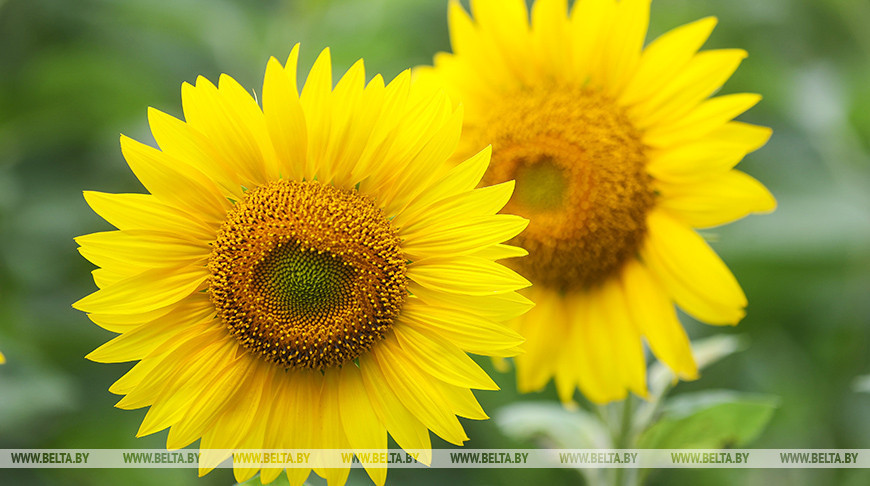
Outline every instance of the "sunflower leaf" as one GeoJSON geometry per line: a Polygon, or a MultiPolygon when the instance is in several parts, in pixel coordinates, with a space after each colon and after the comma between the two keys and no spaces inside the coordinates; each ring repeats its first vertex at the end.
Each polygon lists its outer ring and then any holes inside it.
{"type": "Polygon", "coordinates": [[[767,395],[759,395],[722,390],[682,394],[669,399],[663,408],[661,418],[641,435],[638,441],[638,448],[656,448],[667,449],[690,448],[713,449],[742,447],[754,440],[766,426],[778,405],[778,398],[767,395]]]}
{"type": "MultiPolygon", "coordinates": [[[[237,483],[233,486],[263,486],[259,473],[251,478],[241,483],[237,483]]],[[[282,472],[276,479],[268,484],[268,486],[289,486],[289,482],[287,476],[282,472]]]]}
{"type": "Polygon", "coordinates": [[[548,447],[570,449],[610,448],[612,445],[609,432],[599,419],[592,414],[582,409],[566,410],[561,404],[540,402],[522,402],[502,407],[495,416],[495,422],[506,435],[516,440],[525,441],[532,441],[548,447]]]}

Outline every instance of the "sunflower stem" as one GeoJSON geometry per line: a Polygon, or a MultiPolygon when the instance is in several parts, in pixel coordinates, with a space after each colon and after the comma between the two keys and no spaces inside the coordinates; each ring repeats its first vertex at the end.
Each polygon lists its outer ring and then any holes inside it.
{"type": "MultiPolygon", "coordinates": [[[[631,447],[633,437],[632,430],[633,406],[632,396],[628,396],[622,403],[621,410],[621,417],[619,423],[613,431],[613,441],[615,449],[627,449],[631,447]]],[[[614,468],[613,486],[619,486],[630,483],[630,476],[626,476],[627,469],[623,468],[614,468]]]]}

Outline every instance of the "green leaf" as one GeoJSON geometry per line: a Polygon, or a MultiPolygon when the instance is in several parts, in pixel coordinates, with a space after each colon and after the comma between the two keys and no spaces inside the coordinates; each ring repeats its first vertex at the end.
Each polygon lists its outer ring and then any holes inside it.
{"type": "MultiPolygon", "coordinates": [[[[268,484],[268,486],[289,486],[289,482],[286,475],[283,471],[274,481],[268,484]]],[[[263,483],[261,482],[259,474],[242,483],[236,483],[236,486],[262,486],[263,483]]]]}
{"type": "Polygon", "coordinates": [[[713,449],[742,447],[754,440],[766,426],[778,404],[778,398],[770,396],[740,393],[725,390],[690,393],[677,396],[667,402],[663,408],[661,418],[642,434],[638,442],[638,448],[656,448],[667,449],[690,448],[702,448],[713,449]]]}
{"type": "Polygon", "coordinates": [[[855,392],[866,393],[870,393],[870,375],[863,375],[855,378],[852,384],[852,387],[855,392]]]}
{"type": "Polygon", "coordinates": [[[596,448],[611,448],[612,444],[609,433],[603,423],[593,415],[581,409],[567,410],[560,404],[544,402],[520,402],[502,407],[495,416],[495,422],[506,435],[517,440],[526,440],[538,442],[548,447],[573,449],[596,448]]]}
{"type": "MultiPolygon", "coordinates": [[[[637,431],[646,430],[656,416],[667,394],[677,382],[677,378],[667,366],[658,361],[654,361],[649,368],[649,376],[648,380],[649,394],[646,400],[640,403],[633,418],[633,428],[637,431]]],[[[739,336],[721,334],[692,342],[692,352],[699,371],[745,348],[747,341],[739,336]]]]}

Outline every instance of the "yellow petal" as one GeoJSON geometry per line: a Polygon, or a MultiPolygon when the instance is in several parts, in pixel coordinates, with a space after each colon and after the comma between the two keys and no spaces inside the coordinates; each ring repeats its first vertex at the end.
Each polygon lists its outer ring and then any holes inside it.
{"type": "Polygon", "coordinates": [[[751,152],[761,147],[766,144],[772,134],[772,130],[767,127],[763,127],[736,121],[732,121],[711,133],[708,137],[714,140],[739,145],[744,148],[747,153],[751,152]]]}
{"type": "Polygon", "coordinates": [[[532,25],[532,41],[535,46],[534,51],[538,53],[542,71],[564,73],[564,77],[568,76],[568,71],[565,66],[570,58],[570,53],[565,51],[570,47],[568,29],[567,14],[568,8],[566,0],[538,0],[533,4],[531,13],[532,25]]]}
{"type": "MultiPolygon", "coordinates": [[[[377,188],[384,183],[383,179],[388,168],[382,167],[393,144],[395,133],[399,128],[399,121],[405,118],[408,108],[408,100],[411,90],[410,71],[406,70],[401,73],[383,89],[383,98],[384,102],[380,108],[379,113],[370,136],[369,141],[358,162],[353,168],[352,179],[360,182],[360,191],[366,193],[372,193],[372,188],[377,188]]],[[[377,91],[383,80],[377,75],[372,81],[377,91]]]]}
{"type": "Polygon", "coordinates": [[[392,217],[402,209],[420,189],[420,186],[404,187],[410,181],[418,181],[425,183],[447,171],[446,156],[442,158],[438,166],[427,165],[421,168],[412,163],[418,155],[431,146],[437,151],[444,150],[443,143],[450,143],[450,134],[456,131],[461,125],[449,100],[444,92],[438,92],[425,99],[408,104],[408,109],[402,116],[405,122],[398,125],[380,164],[375,166],[364,191],[373,194],[377,194],[384,202],[385,211],[388,217],[392,217]]]}
{"type": "Polygon", "coordinates": [[[619,280],[614,278],[609,280],[603,284],[600,296],[603,322],[609,333],[615,354],[615,369],[618,375],[619,382],[640,397],[646,397],[647,393],[646,378],[646,366],[643,347],[639,331],[632,319],[628,309],[633,303],[627,300],[619,280]]]}
{"type": "Polygon", "coordinates": [[[575,315],[574,331],[571,336],[571,348],[578,363],[578,381],[583,394],[593,402],[604,403],[625,398],[626,392],[617,368],[622,364],[617,361],[617,354],[611,333],[610,325],[605,314],[601,288],[583,292],[582,298],[568,298],[569,313],[575,315]]]}
{"type": "Polygon", "coordinates": [[[450,404],[452,412],[457,416],[474,420],[486,420],[489,418],[483,410],[472,391],[466,387],[457,386],[436,380],[431,383],[446,400],[450,404]]]}
{"type": "Polygon", "coordinates": [[[614,22],[614,28],[604,45],[602,53],[603,64],[602,71],[603,77],[601,83],[608,94],[612,96],[618,95],[628,83],[636,70],[640,60],[642,50],[648,27],[650,10],[650,0],[621,0],[617,5],[615,14],[618,21],[614,22]]]}
{"type": "MultiPolygon", "coordinates": [[[[130,392],[136,388],[145,380],[151,377],[154,370],[158,368],[165,356],[172,352],[179,347],[186,344],[192,338],[204,333],[201,330],[190,328],[168,340],[165,344],[154,351],[135,365],[109,388],[109,392],[118,395],[124,395],[130,392]]],[[[171,372],[171,366],[160,371],[171,372]]],[[[212,337],[212,341],[218,340],[212,337]]]]}
{"type": "Polygon", "coordinates": [[[510,356],[517,354],[511,350],[523,343],[524,339],[513,330],[489,320],[464,311],[424,304],[410,298],[405,304],[400,318],[402,322],[427,336],[442,336],[465,351],[477,354],[493,356],[510,356]]]}
{"type": "Polygon", "coordinates": [[[492,245],[477,251],[472,255],[482,258],[493,260],[498,260],[508,258],[513,258],[527,256],[529,252],[522,248],[510,245],[500,244],[495,245],[492,245]]]}
{"type": "Polygon", "coordinates": [[[643,143],[653,147],[666,147],[695,140],[721,127],[756,104],[761,100],[761,96],[756,94],[743,93],[717,97],[704,101],[689,113],[669,123],[660,123],[649,128],[643,135],[643,143]]]}
{"type": "Polygon", "coordinates": [[[736,324],[745,314],[746,298],[736,279],[717,255],[701,237],[690,228],[662,211],[656,209],[647,216],[648,234],[646,243],[641,250],[642,258],[682,309],[697,319],[712,324],[736,324]]]}
{"type": "Polygon", "coordinates": [[[136,230],[93,233],[75,238],[76,243],[80,244],[79,252],[87,259],[98,266],[105,267],[104,261],[120,261],[124,264],[139,267],[178,266],[205,261],[212,250],[205,242],[178,238],[173,234],[136,230]]]}
{"type": "MultiPolygon", "coordinates": [[[[288,430],[298,428],[297,424],[291,422],[290,410],[294,409],[297,396],[296,390],[290,388],[291,380],[286,371],[274,374],[271,387],[272,395],[266,404],[270,409],[267,428],[264,435],[263,444],[263,449],[288,449],[293,448],[290,443],[284,443],[284,437],[288,430]]],[[[284,469],[276,467],[262,469],[260,478],[263,484],[268,484],[275,480],[284,469]]]]}
{"type": "Polygon", "coordinates": [[[637,260],[630,260],[623,269],[622,284],[630,315],[634,323],[646,339],[654,355],[668,366],[679,377],[685,379],[697,379],[697,367],[692,355],[688,337],[678,319],[672,302],[661,287],[660,283],[654,280],[647,270],[637,260]]]}
{"type": "Polygon", "coordinates": [[[671,30],[655,40],[644,50],[636,72],[629,84],[619,98],[619,105],[631,105],[648,98],[666,85],[675,73],[681,71],[704,43],[710,35],[717,22],[716,17],[707,17],[671,30]]]}
{"type": "Polygon", "coordinates": [[[74,303],[73,307],[84,312],[115,314],[133,314],[152,311],[175,303],[197,290],[210,275],[205,267],[193,265],[179,268],[158,268],[144,272],[97,291],[74,303]]]}
{"type": "Polygon", "coordinates": [[[410,359],[417,363],[433,376],[447,383],[460,387],[493,390],[499,389],[489,376],[466,354],[456,346],[448,341],[431,334],[427,336],[408,326],[397,325],[393,329],[399,343],[410,359]]]}
{"type": "Polygon", "coordinates": [[[432,258],[415,262],[408,266],[407,276],[416,283],[433,290],[457,294],[472,295],[490,295],[514,291],[531,285],[528,281],[515,272],[497,263],[480,258],[467,256],[448,258],[432,258]]]}
{"type": "Polygon", "coordinates": [[[307,78],[300,97],[308,129],[308,149],[307,162],[303,172],[303,177],[308,180],[313,179],[326,162],[324,157],[327,147],[330,130],[330,116],[332,112],[332,71],[330,49],[326,48],[320,54],[314,64],[307,78]]]}
{"type": "Polygon", "coordinates": [[[238,139],[233,141],[240,153],[250,154],[251,159],[256,165],[250,169],[257,177],[254,182],[264,183],[274,179],[279,173],[278,162],[262,110],[252,95],[234,79],[226,74],[222,74],[219,79],[218,92],[227,109],[231,112],[231,117],[234,122],[238,139]]]}
{"type": "MultiPolygon", "coordinates": [[[[320,420],[315,422],[315,430],[320,426],[316,439],[320,449],[349,449],[349,444],[343,428],[340,409],[339,384],[339,369],[331,369],[324,371],[324,385],[321,391],[320,410],[320,420]]],[[[345,485],[350,469],[350,465],[343,467],[313,467],[316,473],[327,480],[328,485],[345,485]]],[[[311,455],[316,460],[318,453],[316,452],[311,455]]],[[[325,459],[327,453],[322,451],[325,459]]]]}
{"type": "Polygon", "coordinates": [[[586,80],[592,73],[593,67],[599,67],[602,49],[601,45],[603,39],[610,35],[617,2],[613,0],[580,0],[575,2],[571,12],[571,27],[572,41],[571,48],[574,58],[571,64],[574,68],[573,78],[579,81],[586,80]]]}
{"type": "Polygon", "coordinates": [[[113,194],[90,191],[84,191],[84,196],[87,202],[92,209],[111,224],[121,230],[142,230],[173,234],[179,237],[209,242],[215,240],[215,232],[213,228],[190,216],[176,209],[161,203],[154,196],[143,194],[113,194]]]}
{"type": "MultiPolygon", "coordinates": [[[[288,421],[284,431],[285,432],[283,442],[285,448],[310,449],[320,447],[316,440],[316,436],[320,429],[321,413],[321,391],[323,387],[323,376],[318,372],[299,371],[285,374],[291,380],[287,390],[296,397],[293,407],[288,407],[288,421]]],[[[287,468],[286,472],[290,485],[302,485],[311,473],[311,468],[287,468]]]]}
{"type": "MultiPolygon", "coordinates": [[[[387,446],[387,436],[386,429],[379,419],[369,399],[359,368],[353,364],[341,367],[339,381],[339,394],[341,419],[350,447],[356,451],[376,449],[385,450],[387,446]]],[[[359,459],[376,485],[383,486],[386,479],[387,469],[383,467],[375,467],[373,462],[359,459]]]]}
{"type": "MultiPolygon", "coordinates": [[[[248,449],[264,448],[264,438],[267,427],[271,427],[275,425],[268,421],[268,417],[263,417],[261,413],[252,413],[253,423],[249,431],[243,436],[243,440],[239,443],[238,448],[243,450],[248,449]]],[[[267,470],[259,465],[254,467],[242,468],[234,467],[234,475],[237,481],[243,482],[249,479],[259,472],[261,481],[265,483],[263,477],[263,473],[267,470]]],[[[261,399],[260,403],[264,404],[273,398],[272,389],[264,387],[264,393],[269,394],[261,399]]],[[[271,378],[271,373],[267,378],[271,378]]]]}
{"type": "Polygon", "coordinates": [[[403,234],[409,234],[422,229],[454,224],[460,218],[476,217],[493,215],[502,209],[509,201],[515,186],[514,180],[500,184],[484,187],[445,198],[429,206],[424,210],[413,216],[400,217],[396,224],[403,234]]]}
{"type": "Polygon", "coordinates": [[[528,220],[519,216],[499,214],[492,216],[463,220],[453,227],[442,227],[432,231],[421,230],[415,233],[403,234],[403,251],[408,259],[414,261],[433,256],[467,255],[475,252],[482,248],[501,243],[512,238],[524,230],[528,224],[528,220]]]}
{"type": "Polygon", "coordinates": [[[223,196],[237,200],[243,197],[240,178],[235,169],[212,145],[204,135],[183,121],[150,107],[148,113],[149,124],[154,137],[163,152],[174,157],[179,164],[184,164],[207,175],[221,189],[223,196]]]}
{"type": "Polygon", "coordinates": [[[399,446],[408,451],[415,451],[425,452],[419,460],[425,464],[431,464],[431,445],[428,428],[413,414],[402,403],[392,391],[376,361],[368,352],[360,357],[360,371],[367,394],[370,398],[373,409],[380,420],[387,428],[390,434],[399,446]]]}
{"type": "Polygon", "coordinates": [[[182,85],[182,103],[184,115],[188,125],[200,132],[212,147],[212,154],[223,159],[222,164],[232,168],[244,186],[251,187],[262,185],[267,179],[266,172],[269,158],[274,157],[270,141],[266,146],[258,134],[253,133],[254,127],[262,127],[264,136],[267,132],[263,126],[262,112],[255,113],[256,102],[230,77],[222,75],[220,79],[220,89],[202,76],[198,77],[195,86],[186,83],[182,85]]]}
{"type": "Polygon", "coordinates": [[[177,161],[174,157],[122,135],[120,140],[122,152],[129,166],[146,189],[160,201],[183,210],[216,228],[223,221],[229,204],[212,181],[199,171],[177,161]]]}
{"type": "Polygon", "coordinates": [[[705,98],[721,87],[732,74],[747,55],[746,51],[739,49],[724,49],[700,52],[691,59],[685,68],[681,70],[658,91],[629,109],[629,114],[637,128],[643,130],[661,123],[678,120],[694,109],[705,98]]]}
{"type": "Polygon", "coordinates": [[[150,323],[140,326],[109,341],[87,355],[85,358],[93,361],[107,363],[131,361],[141,359],[146,356],[172,336],[183,331],[188,327],[202,322],[212,320],[215,311],[211,305],[202,305],[198,302],[194,301],[190,303],[184,303],[165,316],[150,323]]]}
{"type": "Polygon", "coordinates": [[[167,449],[177,449],[185,447],[202,436],[205,431],[212,426],[214,422],[233,401],[242,388],[241,384],[249,375],[250,368],[254,365],[254,360],[245,354],[242,358],[231,362],[226,368],[215,374],[211,382],[207,384],[193,401],[197,406],[189,409],[182,420],[171,428],[167,438],[167,449]]]}
{"type": "MultiPolygon", "coordinates": [[[[307,155],[307,128],[295,81],[295,66],[292,74],[287,72],[274,57],[268,61],[263,87],[263,113],[279,164],[278,171],[282,177],[292,180],[302,179],[307,155]]],[[[293,59],[298,55],[298,43],[290,54],[293,59]]],[[[274,178],[278,177],[274,174],[270,174],[274,178]]]]}
{"type": "MultiPolygon", "coordinates": [[[[453,111],[451,115],[438,126],[434,126],[429,130],[432,134],[418,152],[408,159],[406,168],[400,172],[400,176],[392,185],[397,189],[391,197],[391,201],[387,206],[387,214],[396,214],[399,208],[403,208],[435,180],[447,171],[448,167],[446,163],[449,157],[455,150],[458,144],[462,127],[463,108],[460,106],[453,111]]],[[[445,95],[443,105],[450,106],[445,95]]]]}
{"type": "MultiPolygon", "coordinates": [[[[126,395],[115,406],[124,409],[135,409],[152,404],[160,398],[164,390],[177,392],[176,381],[177,377],[189,377],[203,368],[186,365],[207,361],[210,367],[223,368],[226,364],[226,353],[230,348],[231,343],[226,339],[226,333],[221,334],[213,330],[207,333],[195,327],[191,327],[167,340],[170,349],[169,353],[162,353],[163,350],[158,348],[154,353],[160,353],[159,364],[153,367],[148,375],[136,374],[130,377],[126,375],[109,389],[111,393],[118,393],[120,388],[126,388],[126,395]]],[[[195,393],[200,389],[192,386],[190,392],[195,393]]]]}
{"type": "Polygon", "coordinates": [[[471,296],[451,294],[429,289],[411,282],[409,286],[410,293],[426,303],[437,306],[450,308],[476,315],[498,322],[507,321],[528,311],[535,305],[532,301],[516,292],[511,292],[485,296],[471,296]]]}
{"type": "Polygon", "coordinates": [[[332,95],[333,99],[328,148],[323,159],[329,162],[320,170],[320,180],[331,181],[335,185],[347,190],[352,189],[358,181],[352,178],[352,171],[364,150],[377,118],[383,100],[379,95],[374,103],[370,99],[374,90],[365,90],[365,70],[363,60],[360,59],[350,67],[337,83],[332,95]]]}
{"type": "MultiPolygon", "coordinates": [[[[227,408],[211,429],[204,434],[200,443],[201,454],[199,464],[199,476],[202,477],[232,454],[226,449],[263,449],[263,439],[265,432],[265,417],[261,417],[263,404],[272,397],[272,391],[265,386],[270,383],[273,375],[277,368],[270,363],[261,362],[256,364],[250,375],[251,377],[242,384],[233,406],[227,408]],[[216,454],[218,450],[226,450],[216,454]],[[210,455],[209,450],[213,451],[210,455]]],[[[252,477],[260,470],[259,466],[240,467],[235,465],[233,470],[236,481],[241,483],[252,477]]]]}
{"type": "Polygon", "coordinates": [[[498,52],[505,59],[515,72],[520,71],[524,68],[522,60],[518,55],[526,51],[529,40],[529,28],[528,11],[524,1],[520,0],[473,0],[470,5],[473,16],[480,29],[481,35],[493,40],[498,52]]]}
{"type": "Polygon", "coordinates": [[[181,301],[177,304],[146,313],[136,314],[88,314],[88,318],[96,324],[101,327],[112,332],[119,333],[126,332],[152,321],[156,320],[170,312],[178,305],[188,301],[195,300],[203,305],[211,305],[210,301],[206,295],[195,295],[181,301]]]}
{"type": "Polygon", "coordinates": [[[712,227],[734,221],[752,213],[763,213],[773,211],[776,207],[776,201],[764,185],[745,173],[736,170],[732,170],[724,173],[712,176],[704,180],[685,184],[661,184],[657,186],[663,196],[660,200],[659,207],[668,210],[693,227],[700,228],[712,227]]]}
{"type": "Polygon", "coordinates": [[[396,341],[395,336],[388,336],[368,353],[376,360],[380,370],[391,389],[407,408],[414,411],[419,419],[430,429],[445,440],[456,445],[461,445],[467,438],[462,427],[453,413],[448,401],[427,383],[426,374],[420,371],[416,366],[406,359],[400,346],[396,341]]]}
{"type": "Polygon", "coordinates": [[[557,293],[533,286],[525,292],[536,302],[535,308],[519,319],[518,333],[527,339],[523,346],[525,352],[514,358],[517,369],[517,384],[519,392],[526,393],[541,390],[555,373],[558,357],[563,353],[574,353],[565,344],[564,336],[568,335],[573,320],[567,314],[562,297],[557,293]]]}

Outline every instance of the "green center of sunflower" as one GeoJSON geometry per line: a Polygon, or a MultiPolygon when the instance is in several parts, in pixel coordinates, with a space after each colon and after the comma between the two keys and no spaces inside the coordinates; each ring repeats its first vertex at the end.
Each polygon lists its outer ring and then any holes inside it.
{"type": "Polygon", "coordinates": [[[210,278],[209,293],[219,316],[227,325],[231,333],[247,348],[269,361],[291,368],[325,369],[350,362],[366,351],[388,332],[406,297],[406,265],[397,234],[381,210],[369,198],[322,183],[279,180],[251,191],[229,211],[215,241],[209,262],[210,278]]]}
{"type": "Polygon", "coordinates": [[[530,226],[513,242],[529,251],[529,256],[511,263],[535,284],[563,291],[588,288],[600,283],[618,272],[626,261],[636,254],[646,232],[646,214],[653,205],[655,196],[650,177],[645,170],[647,160],[639,132],[630,122],[624,111],[611,99],[593,88],[540,88],[525,88],[507,97],[503,103],[492,110],[480,131],[481,137],[493,144],[492,162],[485,178],[487,184],[516,179],[516,192],[504,211],[530,218],[530,226]]]}

